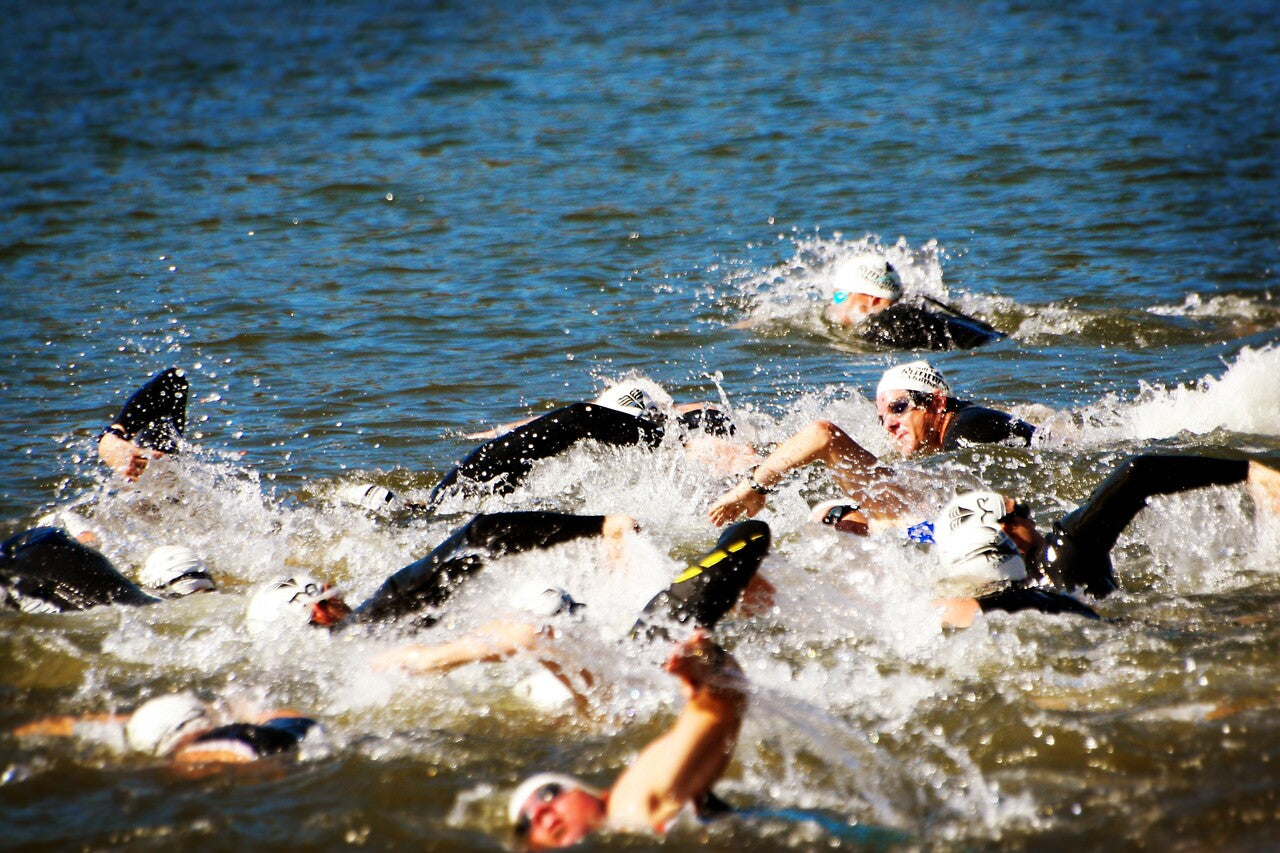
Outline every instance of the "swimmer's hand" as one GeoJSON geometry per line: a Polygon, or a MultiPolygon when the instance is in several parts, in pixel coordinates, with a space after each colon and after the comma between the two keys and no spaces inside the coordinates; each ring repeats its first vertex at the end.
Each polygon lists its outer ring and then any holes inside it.
{"type": "Polygon", "coordinates": [[[664,665],[665,670],[680,680],[685,699],[691,700],[701,695],[711,695],[723,698],[734,697],[745,700],[746,680],[736,660],[716,643],[704,629],[698,629],[686,640],[679,643],[664,665]]]}
{"type": "Polygon", "coordinates": [[[722,495],[711,507],[708,513],[709,520],[716,526],[721,526],[736,519],[740,515],[744,513],[749,517],[754,517],[765,507],[766,496],[752,489],[748,483],[744,481],[722,495]]]}
{"type": "Polygon", "coordinates": [[[734,610],[741,618],[750,618],[770,613],[775,605],[776,587],[757,572],[750,580],[734,610]]]}
{"type": "Polygon", "coordinates": [[[160,451],[144,449],[110,432],[104,432],[99,441],[98,450],[100,459],[106,464],[129,481],[136,481],[145,470],[151,460],[163,457],[164,453],[160,451]]]}

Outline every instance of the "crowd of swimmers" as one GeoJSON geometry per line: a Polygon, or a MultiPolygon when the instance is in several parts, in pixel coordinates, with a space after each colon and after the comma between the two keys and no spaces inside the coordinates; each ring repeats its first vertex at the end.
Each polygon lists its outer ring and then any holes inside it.
{"type": "MultiPolygon", "coordinates": [[[[716,624],[736,607],[750,614],[752,602],[771,602],[772,588],[758,571],[770,548],[770,527],[756,518],[778,486],[800,468],[822,462],[843,497],[814,505],[809,520],[855,537],[893,530],[931,547],[937,564],[934,609],[943,628],[966,628],[985,613],[1031,611],[1064,618],[1099,619],[1098,603],[1125,583],[1111,560],[1111,549],[1150,497],[1217,485],[1248,484],[1261,511],[1280,511],[1280,472],[1244,455],[1141,454],[1122,461],[1083,504],[1042,531],[1019,496],[979,489],[962,492],[941,507],[928,506],[928,493],[893,478],[893,469],[829,419],[812,422],[763,455],[738,439],[732,417],[714,405],[660,405],[643,382],[622,382],[595,398],[471,436],[483,442],[459,461],[422,500],[403,500],[381,485],[363,484],[342,490],[347,499],[371,510],[430,516],[445,502],[513,492],[538,464],[583,442],[652,448],[671,440],[736,480],[708,509],[709,524],[725,528],[711,546],[647,602],[637,602],[635,623],[616,641],[638,647],[671,646],[664,669],[679,682],[684,701],[671,726],[639,752],[607,790],[561,773],[541,773],[518,785],[510,799],[509,819],[523,843],[538,849],[572,844],[601,828],[663,832],[681,815],[708,817],[729,809],[711,790],[731,761],[750,693],[740,667],[715,639],[716,624]]],[[[531,653],[579,704],[605,677],[566,664],[555,643],[563,624],[584,606],[567,589],[548,587],[527,603],[525,618],[497,620],[444,644],[425,640],[459,588],[498,559],[578,540],[600,540],[615,555],[639,529],[628,515],[576,515],[538,510],[476,514],[425,555],[393,573],[363,602],[350,602],[324,579],[294,570],[259,586],[246,604],[247,628],[358,631],[394,623],[410,638],[376,657],[373,667],[421,674],[531,653]]],[[[99,533],[55,517],[50,525],[25,530],[0,543],[0,605],[31,612],[62,612],[102,606],[150,606],[172,597],[212,591],[218,584],[197,553],[182,545],[162,544],[131,578],[97,550],[99,533]]],[[[228,708],[185,691],[150,698],[130,714],[40,719],[19,728],[18,736],[108,737],[142,753],[186,765],[254,761],[293,751],[323,730],[315,720],[293,711],[228,708]]],[[[978,444],[1032,445],[1037,427],[1004,412],[960,398],[940,371],[921,359],[885,369],[873,395],[880,425],[904,459],[978,444]]],[[[880,254],[847,259],[830,274],[825,314],[832,323],[857,324],[869,338],[904,348],[927,349],[980,345],[1000,336],[996,330],[957,312],[904,303],[899,274],[880,254]]],[[[100,461],[126,480],[138,480],[155,459],[182,451],[189,388],[182,371],[168,368],[135,392],[99,436],[100,461]]]]}

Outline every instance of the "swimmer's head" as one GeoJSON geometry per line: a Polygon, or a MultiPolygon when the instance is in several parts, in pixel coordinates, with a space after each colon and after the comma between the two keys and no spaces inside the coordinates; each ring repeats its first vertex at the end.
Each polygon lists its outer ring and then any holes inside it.
{"type": "Polygon", "coordinates": [[[251,632],[260,632],[278,625],[297,627],[309,625],[331,626],[345,619],[352,612],[341,597],[338,590],[305,573],[298,573],[269,583],[252,596],[247,611],[247,626],[251,632]]]}
{"type": "Polygon", "coordinates": [[[337,497],[343,502],[375,512],[389,511],[398,507],[398,500],[396,495],[386,488],[377,484],[357,483],[339,488],[336,493],[337,497]]]}
{"type": "Polygon", "coordinates": [[[942,374],[925,361],[917,360],[887,369],[878,384],[875,403],[883,427],[893,439],[904,456],[940,448],[945,430],[951,388],[942,374]]]}
{"type": "Polygon", "coordinates": [[[637,416],[653,417],[659,415],[662,410],[644,383],[632,380],[614,385],[602,392],[595,400],[596,404],[621,412],[637,416]]]}
{"type": "Polygon", "coordinates": [[[923,359],[892,366],[884,372],[878,384],[876,393],[877,399],[887,394],[900,391],[925,393],[930,395],[940,393],[949,398],[952,394],[951,387],[943,375],[923,359]]]}
{"type": "Polygon", "coordinates": [[[1027,578],[1026,565],[1017,546],[1000,526],[998,519],[986,524],[974,514],[966,515],[964,510],[956,510],[954,499],[943,510],[935,531],[939,564],[938,577],[941,581],[963,583],[977,588],[994,582],[1018,581],[1027,578]]]}
{"type": "Polygon", "coordinates": [[[134,712],[125,726],[126,741],[132,749],[156,756],[166,755],[178,746],[184,739],[216,727],[219,723],[218,717],[210,706],[190,693],[185,692],[158,697],[147,701],[134,712]]]}
{"type": "Polygon", "coordinates": [[[148,556],[139,574],[139,582],[166,597],[178,597],[197,592],[215,590],[216,586],[201,558],[189,547],[178,545],[166,545],[155,548],[148,556]]]}
{"type": "Polygon", "coordinates": [[[545,587],[541,585],[535,585],[518,591],[511,598],[511,605],[516,608],[541,617],[551,617],[563,614],[574,615],[579,610],[586,607],[584,603],[576,601],[567,590],[560,587],[545,587]]]}
{"type": "Polygon", "coordinates": [[[841,295],[859,294],[884,299],[893,302],[901,298],[903,291],[901,279],[894,267],[881,255],[869,251],[841,261],[833,267],[826,288],[831,299],[838,304],[842,300],[841,295]]]}
{"type": "Polygon", "coordinates": [[[572,776],[554,773],[539,773],[524,781],[513,793],[509,802],[508,815],[517,838],[534,849],[545,849],[569,846],[577,843],[604,824],[606,815],[602,791],[572,776]]]}
{"type": "Polygon", "coordinates": [[[947,504],[938,521],[938,529],[947,532],[957,530],[961,527],[973,524],[998,527],[1006,515],[1006,501],[1003,495],[990,491],[970,491],[958,495],[947,504]]]}

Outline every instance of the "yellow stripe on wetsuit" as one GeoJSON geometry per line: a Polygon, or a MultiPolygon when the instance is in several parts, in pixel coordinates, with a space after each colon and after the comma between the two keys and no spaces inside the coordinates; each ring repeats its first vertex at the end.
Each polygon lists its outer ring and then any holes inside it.
{"type": "Polygon", "coordinates": [[[673,580],[673,585],[678,584],[691,579],[701,574],[703,570],[712,568],[731,554],[740,551],[751,542],[763,538],[763,534],[755,534],[746,539],[742,539],[728,544],[722,549],[717,549],[711,552],[696,564],[690,566],[673,580]]]}

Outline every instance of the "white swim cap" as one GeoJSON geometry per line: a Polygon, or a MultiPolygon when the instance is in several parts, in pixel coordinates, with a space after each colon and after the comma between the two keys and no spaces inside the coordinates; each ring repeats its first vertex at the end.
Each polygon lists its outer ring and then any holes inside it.
{"type": "Polygon", "coordinates": [[[1026,566],[1016,545],[997,523],[989,524],[981,523],[973,514],[953,525],[945,521],[953,516],[952,501],[942,512],[942,521],[935,529],[939,562],[938,576],[940,580],[959,581],[979,586],[999,581],[1015,581],[1027,578],[1026,566]]]}
{"type": "Polygon", "coordinates": [[[217,589],[203,561],[191,548],[179,545],[166,545],[155,548],[149,555],[139,573],[139,582],[144,586],[157,590],[168,596],[183,596],[200,591],[209,591],[217,589]]]}
{"type": "Polygon", "coordinates": [[[877,397],[888,391],[917,391],[930,394],[940,390],[945,396],[952,396],[951,387],[942,374],[922,359],[892,367],[885,371],[877,387],[876,393],[877,397]]]}
{"type": "Polygon", "coordinates": [[[578,778],[565,774],[547,772],[534,775],[523,781],[514,791],[509,801],[508,818],[513,823],[517,823],[530,798],[542,788],[551,785],[557,785],[564,790],[581,790],[600,798],[603,792],[598,788],[588,785],[578,778]]]}
{"type": "Polygon", "coordinates": [[[246,615],[247,626],[251,632],[259,632],[280,624],[296,627],[302,627],[312,623],[315,603],[338,597],[340,592],[334,588],[326,588],[322,582],[307,573],[299,573],[270,582],[260,589],[251,598],[246,615]]]}
{"type": "Polygon", "coordinates": [[[394,509],[397,503],[396,495],[385,488],[376,484],[357,483],[348,485],[341,488],[336,493],[339,499],[347,503],[375,512],[394,509]]]}
{"type": "Polygon", "coordinates": [[[510,598],[511,606],[541,617],[551,617],[564,613],[573,614],[586,605],[573,599],[567,590],[560,587],[543,587],[539,585],[520,590],[510,598]]]}
{"type": "Polygon", "coordinates": [[[594,402],[600,405],[617,411],[639,416],[657,414],[660,410],[658,405],[645,387],[637,381],[628,381],[611,386],[598,396],[594,402]]]}
{"type": "Polygon", "coordinates": [[[892,265],[881,255],[868,252],[840,261],[832,270],[827,288],[831,293],[840,292],[864,294],[896,301],[901,297],[903,290],[899,275],[892,265]]]}
{"type": "Polygon", "coordinates": [[[217,727],[220,722],[210,706],[189,692],[158,697],[147,701],[134,712],[125,726],[126,740],[130,747],[138,751],[157,756],[168,754],[185,736],[217,727]]]}
{"type": "Polygon", "coordinates": [[[977,524],[999,528],[1001,519],[1007,514],[1005,509],[1006,505],[1004,495],[990,491],[971,491],[957,495],[944,508],[938,522],[938,529],[952,531],[969,524],[977,524]]]}

